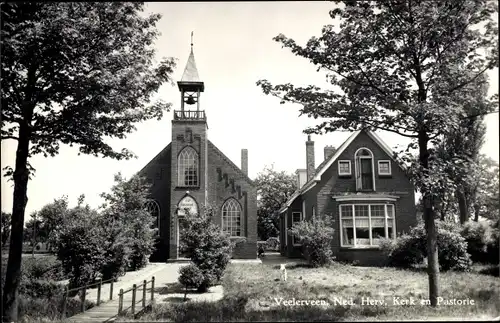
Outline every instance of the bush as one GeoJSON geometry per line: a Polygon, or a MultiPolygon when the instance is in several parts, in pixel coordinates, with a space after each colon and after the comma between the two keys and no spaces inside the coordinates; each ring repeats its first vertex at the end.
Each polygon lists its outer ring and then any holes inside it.
{"type": "Polygon", "coordinates": [[[22,260],[22,273],[27,279],[32,280],[41,279],[58,281],[63,280],[67,278],[64,274],[62,263],[56,258],[52,256],[45,256],[43,257],[38,257],[34,258],[28,257],[24,257],[22,260]]]}
{"type": "Polygon", "coordinates": [[[211,209],[207,209],[200,215],[187,215],[185,219],[185,226],[182,230],[181,237],[181,247],[189,256],[194,265],[198,268],[203,276],[203,281],[198,287],[198,291],[203,292],[207,291],[209,287],[219,282],[230,260],[233,248],[230,238],[222,232],[221,228],[214,224],[212,220],[212,213],[211,209]]]}
{"type": "Polygon", "coordinates": [[[471,260],[475,262],[485,263],[489,263],[490,261],[488,258],[488,245],[493,244],[493,230],[487,222],[476,222],[470,221],[465,223],[462,229],[461,234],[467,242],[467,251],[471,256],[471,260]]]}
{"type": "MultiPolygon", "coordinates": [[[[470,255],[467,252],[467,243],[460,233],[459,227],[456,224],[436,221],[439,266],[442,271],[452,270],[463,271],[469,270],[472,263],[470,259],[470,255]]],[[[382,248],[388,256],[389,265],[402,268],[409,268],[417,264],[421,263],[424,258],[427,257],[427,238],[423,223],[413,228],[408,235],[404,235],[398,238],[393,243],[387,242],[383,243],[382,248]]]]}
{"type": "Polygon", "coordinates": [[[106,262],[105,252],[102,241],[104,240],[102,232],[96,222],[93,212],[89,212],[86,218],[79,219],[73,223],[69,224],[62,229],[58,240],[57,253],[57,257],[62,261],[62,265],[66,274],[68,274],[70,281],[69,287],[71,288],[88,284],[95,280],[101,269],[106,262]]]}
{"type": "Polygon", "coordinates": [[[65,286],[54,281],[42,280],[28,280],[23,282],[20,286],[19,292],[25,295],[35,298],[50,298],[57,297],[63,295],[65,290],[65,286]]]}
{"type": "Polygon", "coordinates": [[[423,250],[425,249],[425,244],[421,245],[426,241],[411,235],[406,234],[398,237],[396,241],[389,239],[383,239],[381,242],[381,249],[384,251],[388,258],[388,265],[391,266],[401,268],[410,268],[422,262],[424,258],[423,250]]]}
{"type": "Polygon", "coordinates": [[[116,278],[123,275],[126,271],[129,261],[129,249],[125,245],[121,244],[122,245],[114,245],[106,251],[106,263],[104,263],[100,271],[103,280],[107,280],[112,278],[116,278]]]}
{"type": "Polygon", "coordinates": [[[279,251],[280,247],[280,243],[279,238],[275,237],[271,237],[267,239],[266,244],[267,248],[274,251],[279,251]]]}
{"type": "MultiPolygon", "coordinates": [[[[23,321],[30,321],[30,318],[34,318],[38,321],[42,319],[47,319],[52,321],[61,319],[63,306],[63,297],[59,296],[50,298],[39,298],[21,294],[19,297],[19,317],[23,317],[23,321]]],[[[66,305],[66,316],[69,317],[80,313],[81,305],[81,300],[73,298],[68,298],[66,305]]],[[[85,301],[85,308],[88,309],[94,307],[94,303],[89,301],[85,301]]]]}
{"type": "Polygon", "coordinates": [[[190,265],[179,268],[179,276],[178,281],[184,286],[186,290],[184,300],[186,300],[187,292],[187,288],[194,288],[198,289],[202,285],[204,281],[204,276],[201,270],[194,264],[190,264],[190,265]]]}
{"type": "Polygon", "coordinates": [[[322,217],[316,217],[309,221],[302,221],[296,224],[295,223],[289,232],[302,242],[302,251],[304,256],[310,265],[314,267],[324,266],[330,264],[333,258],[333,254],[331,246],[334,231],[332,227],[332,222],[330,216],[326,216],[322,217]]]}

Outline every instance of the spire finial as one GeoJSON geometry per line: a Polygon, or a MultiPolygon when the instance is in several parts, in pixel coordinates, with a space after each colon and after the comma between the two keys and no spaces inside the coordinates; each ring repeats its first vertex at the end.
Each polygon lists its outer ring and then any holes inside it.
{"type": "Polygon", "coordinates": [[[193,30],[191,33],[191,50],[193,47],[193,30]]]}

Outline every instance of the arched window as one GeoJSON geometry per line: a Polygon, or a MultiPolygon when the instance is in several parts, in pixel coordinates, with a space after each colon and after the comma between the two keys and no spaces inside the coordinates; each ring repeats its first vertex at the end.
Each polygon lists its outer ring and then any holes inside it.
{"type": "Polygon", "coordinates": [[[184,148],[181,152],[178,157],[178,186],[186,187],[191,186],[199,186],[198,177],[198,155],[196,151],[191,147],[189,146],[184,148]]]}
{"type": "Polygon", "coordinates": [[[222,209],[222,228],[223,232],[228,234],[231,236],[241,236],[241,205],[234,198],[230,198],[223,204],[222,209]]]}
{"type": "Polygon", "coordinates": [[[158,203],[154,200],[148,200],[145,205],[145,206],[147,210],[155,219],[153,226],[154,229],[158,229],[157,231],[157,235],[159,235],[160,221],[160,208],[158,203]]]}
{"type": "Polygon", "coordinates": [[[365,148],[361,148],[356,151],[355,156],[356,178],[356,184],[357,190],[366,190],[373,191],[375,190],[374,177],[373,154],[369,149],[365,148]]]}

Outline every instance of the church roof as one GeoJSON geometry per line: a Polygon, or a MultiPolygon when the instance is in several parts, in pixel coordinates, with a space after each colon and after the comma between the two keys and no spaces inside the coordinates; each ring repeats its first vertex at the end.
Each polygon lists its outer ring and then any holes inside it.
{"type": "Polygon", "coordinates": [[[191,51],[183,74],[181,80],[181,82],[201,82],[199,76],[194,56],[193,50],[191,47],[191,51]]]}

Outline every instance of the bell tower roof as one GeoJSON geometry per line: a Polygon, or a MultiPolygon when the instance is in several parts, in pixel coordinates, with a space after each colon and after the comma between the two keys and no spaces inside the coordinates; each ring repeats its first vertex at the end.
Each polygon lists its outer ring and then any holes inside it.
{"type": "Polygon", "coordinates": [[[204,82],[200,81],[199,74],[197,69],[194,55],[193,50],[193,43],[192,41],[193,33],[191,33],[191,49],[189,57],[181,79],[182,80],[177,82],[180,91],[184,90],[189,91],[197,91],[204,92],[204,82]]]}

